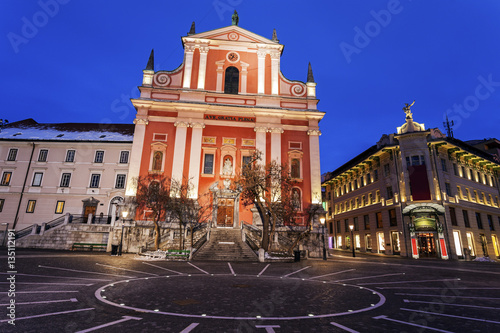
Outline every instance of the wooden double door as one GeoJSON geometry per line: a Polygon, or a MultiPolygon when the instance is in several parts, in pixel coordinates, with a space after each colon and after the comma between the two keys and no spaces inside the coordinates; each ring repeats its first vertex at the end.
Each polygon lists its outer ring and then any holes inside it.
{"type": "Polygon", "coordinates": [[[220,199],[218,204],[217,217],[217,226],[220,227],[233,227],[234,213],[234,199],[220,199]]]}

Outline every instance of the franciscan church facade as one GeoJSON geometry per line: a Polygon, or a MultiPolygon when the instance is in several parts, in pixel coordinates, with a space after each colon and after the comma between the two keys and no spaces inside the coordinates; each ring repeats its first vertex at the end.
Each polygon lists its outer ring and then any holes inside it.
{"type": "MultiPolygon", "coordinates": [[[[319,146],[319,122],[325,114],[317,110],[316,84],[309,64],[306,83],[287,79],[281,71],[280,62],[284,46],[280,44],[274,31],[271,40],[239,27],[234,17],[232,26],[195,34],[194,23],[188,35],[182,38],[184,61],[177,69],[154,71],[154,55],[152,51],[146,68],[143,72],[143,81],[140,87],[140,97],[131,101],[137,110],[131,158],[126,196],[135,196],[134,179],[152,174],[162,175],[180,181],[188,180],[194,188],[190,194],[194,198],[204,193],[211,193],[214,208],[212,226],[239,228],[242,223],[258,224],[260,220],[259,214],[241,203],[238,191],[229,189],[244,164],[256,150],[262,152],[262,162],[268,163],[273,160],[288,165],[297,185],[292,189],[295,200],[302,213],[297,222],[304,223],[305,209],[312,204],[321,204],[321,184],[319,146]]],[[[147,220],[147,212],[137,212],[136,220],[147,220]]]]}

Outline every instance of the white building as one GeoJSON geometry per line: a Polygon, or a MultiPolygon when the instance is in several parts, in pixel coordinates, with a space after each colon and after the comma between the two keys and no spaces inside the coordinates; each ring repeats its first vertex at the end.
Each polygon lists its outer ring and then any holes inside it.
{"type": "Polygon", "coordinates": [[[133,137],[134,125],[124,124],[71,123],[55,124],[40,124],[31,119],[10,123],[2,128],[0,134],[0,223],[9,223],[9,228],[21,229],[51,221],[68,213],[88,220],[90,213],[94,218],[94,223],[110,223],[112,218],[116,213],[116,203],[123,201],[129,166],[130,153],[133,137]]]}

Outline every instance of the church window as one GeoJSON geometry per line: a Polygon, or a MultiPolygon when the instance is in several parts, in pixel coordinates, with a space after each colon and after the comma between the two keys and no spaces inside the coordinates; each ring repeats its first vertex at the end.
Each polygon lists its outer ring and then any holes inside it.
{"type": "Polygon", "coordinates": [[[235,67],[231,66],[226,69],[225,74],[225,80],[224,93],[229,94],[238,94],[239,86],[239,70],[235,67]]]}
{"type": "Polygon", "coordinates": [[[204,157],[204,162],[203,173],[206,174],[212,174],[214,173],[213,169],[214,163],[214,154],[205,154],[204,157]]]}

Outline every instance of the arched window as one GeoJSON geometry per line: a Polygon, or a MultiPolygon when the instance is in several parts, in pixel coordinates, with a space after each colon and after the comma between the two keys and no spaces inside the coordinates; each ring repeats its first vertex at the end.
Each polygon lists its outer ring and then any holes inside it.
{"type": "Polygon", "coordinates": [[[156,171],[160,171],[162,170],[162,166],[161,166],[163,158],[163,153],[159,151],[156,151],[153,156],[152,170],[156,171]]]}
{"type": "Polygon", "coordinates": [[[239,72],[237,68],[232,66],[226,69],[225,74],[225,80],[224,93],[229,94],[238,94],[239,88],[239,72]]]}

